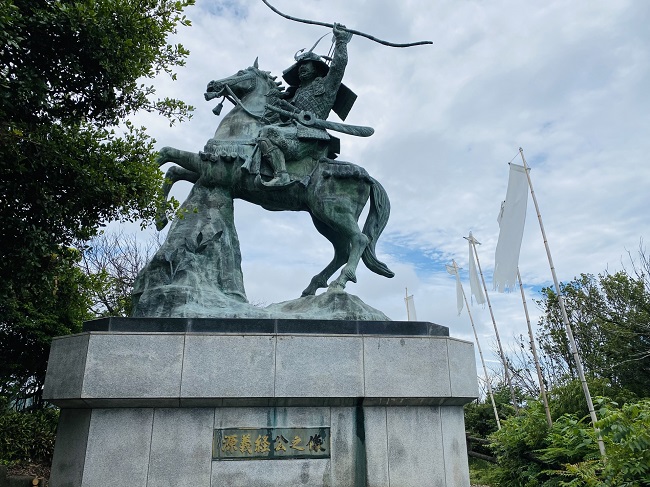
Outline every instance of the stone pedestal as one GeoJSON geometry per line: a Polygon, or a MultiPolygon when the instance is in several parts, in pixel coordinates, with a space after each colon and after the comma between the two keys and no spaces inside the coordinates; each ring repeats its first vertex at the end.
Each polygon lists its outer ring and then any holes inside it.
{"type": "Polygon", "coordinates": [[[346,487],[469,486],[462,405],[478,396],[473,344],[448,337],[447,329],[430,323],[272,320],[166,319],[111,319],[89,322],[82,334],[54,339],[45,386],[45,398],[62,408],[50,483],[51,487],[89,487],[202,486],[255,487],[289,485],[346,487]],[[324,442],[313,449],[316,436],[324,442]]]}

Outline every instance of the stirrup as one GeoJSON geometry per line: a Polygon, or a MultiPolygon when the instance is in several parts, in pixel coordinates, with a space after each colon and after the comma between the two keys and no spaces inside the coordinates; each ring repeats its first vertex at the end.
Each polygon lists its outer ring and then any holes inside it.
{"type": "Polygon", "coordinates": [[[265,187],[274,188],[280,188],[288,185],[292,182],[287,172],[283,171],[277,174],[273,179],[267,182],[261,181],[265,187]]]}

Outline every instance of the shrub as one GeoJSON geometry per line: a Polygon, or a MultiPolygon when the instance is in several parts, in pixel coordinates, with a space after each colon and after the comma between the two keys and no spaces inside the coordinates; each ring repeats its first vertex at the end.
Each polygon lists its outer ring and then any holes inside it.
{"type": "Polygon", "coordinates": [[[596,400],[599,420],[596,424],[605,443],[607,455],[604,460],[600,455],[597,442],[597,435],[587,416],[581,419],[569,413],[559,417],[551,428],[547,426],[542,405],[536,401],[531,401],[526,408],[521,410],[520,415],[502,422],[502,429],[491,435],[491,446],[499,462],[490,472],[490,480],[493,485],[549,487],[629,487],[650,486],[650,399],[620,406],[601,398],[596,400]]]}
{"type": "Polygon", "coordinates": [[[544,471],[547,465],[539,459],[535,452],[546,446],[545,441],[549,430],[543,406],[538,401],[530,401],[526,408],[520,409],[519,416],[513,416],[502,422],[502,428],[489,436],[492,442],[490,446],[498,460],[498,464],[493,467],[490,473],[490,484],[497,485],[527,487],[536,487],[540,485],[538,479],[539,475],[544,471]]]}
{"type": "Polygon", "coordinates": [[[5,409],[0,415],[0,463],[11,465],[26,463],[35,463],[50,464],[54,448],[55,438],[59,412],[54,409],[43,409],[30,412],[16,411],[5,409]]]}
{"type": "MultiPolygon", "coordinates": [[[[615,403],[602,406],[600,412],[600,419],[597,423],[605,440],[607,452],[606,460],[600,463],[601,476],[594,475],[585,478],[592,482],[585,485],[604,486],[616,486],[623,487],[650,486],[650,400],[646,399],[637,403],[627,404],[621,408],[617,408],[615,403]]],[[[598,474],[598,470],[594,470],[594,474],[598,474]]]]}

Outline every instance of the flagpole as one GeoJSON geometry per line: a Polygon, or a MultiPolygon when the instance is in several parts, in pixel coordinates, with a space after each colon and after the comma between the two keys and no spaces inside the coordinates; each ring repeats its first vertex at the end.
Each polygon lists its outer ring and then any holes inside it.
{"type": "Polygon", "coordinates": [[[474,322],[470,309],[458,272],[458,267],[454,259],[452,261],[452,266],[456,274],[457,282],[459,283],[462,294],[475,338],[483,369],[490,399],[492,404],[494,414],[498,430],[502,429],[495,401],[484,358],[474,322]]]}
{"type": "Polygon", "coordinates": [[[473,237],[471,231],[469,237],[463,237],[471,243],[477,263],[483,286],[496,337],[500,356],[504,369],[506,381],[509,388],[514,409],[517,414],[519,410],[507,362],[505,357],[492,307],[483,273],[481,267],[480,262],[476,248],[476,243],[480,243],[473,237]]]}
{"type": "Polygon", "coordinates": [[[549,427],[552,427],[552,420],[546,394],[546,389],[544,384],[543,377],[538,357],[530,319],[522,282],[519,270],[517,267],[517,276],[521,293],[523,306],[524,308],[527,324],[531,348],[536,369],[542,398],[547,420],[549,427]]]}
{"type": "Polygon", "coordinates": [[[407,321],[417,321],[417,314],[415,308],[414,299],[414,295],[408,296],[408,288],[405,288],[405,297],[404,299],[407,310],[407,321]]]}
{"type": "Polygon", "coordinates": [[[407,321],[411,321],[410,319],[410,315],[408,303],[408,289],[406,286],[405,291],[405,297],[404,299],[406,307],[407,315],[407,321]]]}
{"type": "Polygon", "coordinates": [[[584,373],[582,364],[574,337],[568,318],[564,302],[549,247],[535,193],[533,188],[528,166],[521,147],[520,146],[519,151],[521,156],[538,219],[555,287],[562,316],[570,346],[571,351],[575,361],[579,377],[588,407],[593,426],[598,436],[598,443],[601,456],[605,457],[606,453],[604,443],[599,430],[596,426],[597,418],[589,389],[584,373]]]}

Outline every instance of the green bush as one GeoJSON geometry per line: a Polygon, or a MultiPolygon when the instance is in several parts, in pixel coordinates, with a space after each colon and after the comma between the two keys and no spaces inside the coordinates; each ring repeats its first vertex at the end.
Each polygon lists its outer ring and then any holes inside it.
{"type": "MultiPolygon", "coordinates": [[[[482,401],[478,401],[467,404],[464,408],[465,426],[466,430],[470,435],[485,438],[490,434],[497,430],[497,426],[494,414],[492,403],[489,397],[485,397],[482,401]]],[[[514,409],[510,402],[510,394],[509,389],[505,386],[496,386],[493,391],[498,414],[501,421],[514,414],[514,409]]]]}
{"type": "Polygon", "coordinates": [[[579,421],[575,415],[567,415],[562,416],[555,421],[545,440],[547,446],[536,452],[537,456],[547,467],[538,477],[541,486],[558,486],[569,485],[580,486],[585,485],[583,476],[589,471],[596,475],[601,460],[598,446],[596,433],[591,424],[588,416],[579,421]]]}
{"type": "Polygon", "coordinates": [[[600,430],[607,452],[605,460],[600,455],[597,442],[597,435],[587,416],[579,420],[576,415],[566,414],[557,418],[551,429],[547,426],[542,405],[532,400],[519,416],[512,417],[503,422],[501,430],[491,435],[491,447],[498,459],[498,463],[489,471],[490,484],[518,487],[631,487],[650,486],[650,400],[644,400],[619,407],[616,403],[597,399],[597,414],[600,419],[596,425],[600,430]]]}
{"type": "Polygon", "coordinates": [[[27,463],[50,464],[54,448],[56,429],[58,421],[59,411],[54,409],[45,409],[27,412],[4,409],[0,416],[0,463],[10,465],[27,463]]]}
{"type": "MultiPolygon", "coordinates": [[[[564,381],[561,385],[557,385],[549,391],[549,403],[552,417],[557,418],[564,414],[574,414],[580,417],[587,416],[589,413],[585,399],[582,383],[577,379],[564,381]]],[[[588,384],[592,397],[606,397],[620,404],[631,403],[640,400],[635,394],[619,386],[611,384],[608,379],[589,377],[588,384]]]]}
{"type": "Polygon", "coordinates": [[[488,485],[489,479],[489,473],[493,467],[492,463],[477,458],[469,457],[468,461],[469,465],[470,483],[472,486],[477,485],[484,486],[488,485]]]}
{"type": "Polygon", "coordinates": [[[509,418],[501,422],[502,428],[491,435],[491,448],[498,460],[498,464],[493,467],[490,473],[489,478],[491,484],[501,486],[536,487],[540,485],[539,478],[547,466],[534,452],[546,446],[546,439],[549,429],[543,407],[538,401],[530,401],[526,408],[520,409],[520,414],[509,418]]]}
{"type": "Polygon", "coordinates": [[[582,468],[580,474],[584,480],[585,484],[566,484],[572,485],[632,487],[641,486],[650,486],[650,400],[646,399],[637,403],[627,404],[620,408],[614,403],[602,406],[599,413],[600,420],[596,423],[605,441],[607,454],[605,462],[599,459],[594,468],[588,469],[594,462],[577,465],[582,468]]]}

